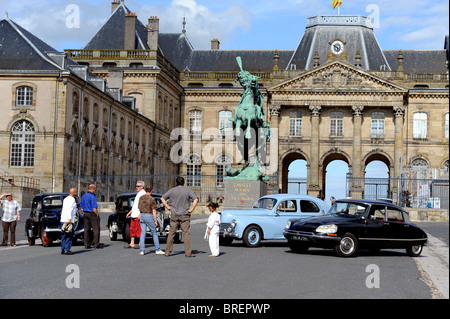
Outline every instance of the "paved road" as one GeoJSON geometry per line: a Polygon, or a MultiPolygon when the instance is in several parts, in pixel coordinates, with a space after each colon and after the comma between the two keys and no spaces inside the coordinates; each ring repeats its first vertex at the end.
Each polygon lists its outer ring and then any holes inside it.
{"type": "MultiPolygon", "coordinates": [[[[168,257],[155,255],[152,244],[148,243],[146,256],[139,256],[139,250],[123,249],[124,241],[110,242],[106,231],[102,231],[103,250],[85,250],[81,244],[72,249],[75,254],[71,256],[62,256],[57,242],[54,247],[43,248],[38,239],[36,246],[30,247],[25,242],[23,233],[24,221],[19,224],[18,233],[23,239],[16,248],[0,248],[0,298],[104,298],[211,299],[322,299],[372,298],[395,299],[422,299],[441,298],[440,289],[445,289],[446,279],[448,299],[448,223],[440,223],[420,225],[436,234],[432,237],[431,246],[425,248],[421,258],[409,258],[403,250],[386,250],[374,255],[362,250],[357,258],[346,259],[336,257],[331,250],[312,249],[305,255],[292,254],[284,241],[270,241],[255,249],[247,249],[238,241],[227,247],[221,247],[221,257],[210,259],[208,243],[203,240],[206,216],[193,216],[192,227],[192,245],[197,258],[185,258],[183,244],[175,244],[173,256],[168,257]],[[80,288],[68,289],[78,283],[80,288]]],[[[102,226],[106,225],[107,214],[102,214],[102,226]]],[[[162,248],[166,247],[163,239],[162,248]]]]}

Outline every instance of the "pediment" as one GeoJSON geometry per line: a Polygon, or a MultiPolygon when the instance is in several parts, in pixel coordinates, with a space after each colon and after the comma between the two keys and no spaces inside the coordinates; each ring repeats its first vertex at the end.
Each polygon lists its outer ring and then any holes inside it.
{"type": "Polygon", "coordinates": [[[287,80],[267,89],[272,92],[283,91],[301,91],[305,90],[309,91],[313,90],[322,91],[376,91],[407,92],[407,88],[401,86],[397,84],[355,67],[340,61],[335,61],[306,72],[296,77],[287,80]]]}

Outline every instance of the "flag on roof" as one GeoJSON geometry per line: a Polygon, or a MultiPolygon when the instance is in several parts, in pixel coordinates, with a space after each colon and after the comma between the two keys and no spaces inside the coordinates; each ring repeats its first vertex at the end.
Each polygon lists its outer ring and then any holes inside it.
{"type": "Polygon", "coordinates": [[[332,5],[334,9],[335,9],[341,5],[342,5],[342,0],[333,0],[332,5]]]}

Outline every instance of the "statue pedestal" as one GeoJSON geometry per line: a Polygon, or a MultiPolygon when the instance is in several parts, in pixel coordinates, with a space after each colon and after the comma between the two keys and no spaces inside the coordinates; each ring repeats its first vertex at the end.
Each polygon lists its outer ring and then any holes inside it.
{"type": "Polygon", "coordinates": [[[267,183],[257,180],[243,180],[225,179],[224,183],[225,189],[225,202],[224,209],[247,209],[251,208],[256,201],[261,197],[267,195],[267,183]]]}

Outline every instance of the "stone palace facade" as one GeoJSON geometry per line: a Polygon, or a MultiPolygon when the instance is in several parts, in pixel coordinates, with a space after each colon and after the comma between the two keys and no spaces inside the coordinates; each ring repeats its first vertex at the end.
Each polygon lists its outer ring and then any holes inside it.
{"type": "MultiPolygon", "coordinates": [[[[195,50],[189,41],[185,20],[180,33],[160,33],[158,17],[150,17],[144,25],[121,1],[113,1],[109,18],[93,38],[81,49],[69,49],[62,53],[57,52],[7,18],[0,21],[0,34],[9,36],[0,41],[0,97],[3,116],[0,120],[0,135],[1,143],[0,168],[5,180],[9,175],[30,177],[39,181],[41,190],[54,191],[65,190],[79,175],[209,175],[222,176],[228,166],[237,167],[240,160],[231,137],[230,120],[243,90],[235,81],[239,68],[236,62],[237,55],[242,58],[244,69],[260,77],[260,88],[265,97],[265,115],[274,133],[267,147],[267,160],[263,168],[270,174],[277,174],[281,192],[287,191],[289,165],[298,158],[307,161],[307,192],[314,196],[324,196],[327,164],[335,160],[346,161],[353,177],[364,177],[365,167],[373,161],[383,161],[388,168],[390,177],[397,177],[407,168],[417,166],[448,170],[449,107],[448,36],[443,39],[443,48],[426,50],[383,50],[377,40],[369,18],[364,16],[317,16],[308,18],[306,29],[298,47],[290,50],[220,50],[220,40],[212,39],[210,50],[195,50]]],[[[354,184],[351,188],[352,197],[362,197],[363,188],[354,184]]],[[[104,193],[104,200],[112,199],[114,194],[104,193]]],[[[222,186],[223,179],[216,177],[216,186],[222,186]]]]}

